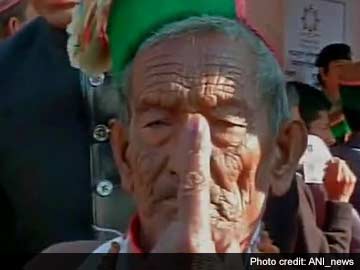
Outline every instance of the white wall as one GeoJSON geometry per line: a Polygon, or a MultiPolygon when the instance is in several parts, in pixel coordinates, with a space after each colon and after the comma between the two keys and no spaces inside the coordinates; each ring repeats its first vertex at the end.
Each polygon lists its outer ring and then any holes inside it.
{"type": "MultiPolygon", "coordinates": [[[[285,5],[287,0],[247,0],[246,5],[248,21],[263,33],[265,37],[275,50],[281,63],[284,63],[284,33],[285,5]]],[[[345,41],[351,45],[353,49],[355,59],[360,60],[360,0],[337,0],[345,2],[347,7],[346,12],[347,21],[346,22],[346,39],[345,41]]]]}

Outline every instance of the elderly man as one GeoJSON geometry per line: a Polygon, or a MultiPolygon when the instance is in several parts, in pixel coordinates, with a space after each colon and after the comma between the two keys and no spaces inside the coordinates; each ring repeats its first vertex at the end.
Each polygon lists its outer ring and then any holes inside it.
{"type": "Polygon", "coordinates": [[[271,95],[282,100],[283,96],[280,73],[274,60],[263,44],[252,45],[258,39],[238,22],[216,17],[192,18],[169,25],[143,44],[130,66],[128,76],[124,78],[128,86],[121,91],[128,91],[128,103],[123,106],[129,108],[129,118],[112,124],[112,144],[117,163],[126,188],[132,194],[137,203],[138,216],[133,220],[130,251],[140,250],[147,252],[245,252],[249,247],[259,224],[270,179],[281,181],[291,178],[295,164],[291,163],[303,152],[303,145],[290,141],[289,133],[303,142],[303,126],[299,123],[288,123],[284,128],[277,125],[285,123],[286,113],[285,107],[270,105],[271,95]],[[265,77],[257,62],[264,62],[273,72],[272,76],[265,77]],[[277,144],[273,137],[276,132],[284,145],[277,144]],[[265,80],[276,85],[265,90],[265,80]],[[276,158],[287,160],[287,165],[276,162],[276,158]],[[274,116],[272,109],[279,113],[278,120],[274,116]],[[254,89],[257,79],[260,88],[254,89]],[[276,153],[275,161],[269,154],[276,153]],[[231,29],[235,30],[233,34],[226,32],[231,29]]]}
{"type": "MultiPolygon", "coordinates": [[[[114,74],[123,74],[119,90],[123,101],[121,119],[111,122],[111,143],[123,186],[133,197],[137,206],[137,212],[126,235],[112,241],[119,246],[121,252],[187,252],[194,253],[255,251],[267,194],[270,186],[276,194],[283,194],[291,183],[299,160],[306,146],[306,133],[302,121],[290,121],[282,73],[273,55],[260,38],[243,23],[236,20],[234,1],[165,1],[159,0],[154,2],[114,1],[108,26],[114,74]],[[152,10],[155,6],[156,10],[147,17],[142,10],[152,10]],[[133,30],[127,27],[133,25],[133,30]]],[[[107,252],[112,244],[108,242],[98,247],[88,247],[96,252],[107,252]]],[[[91,18],[91,24],[101,29],[95,20],[91,18]]],[[[74,44],[81,50],[83,44],[74,44]]],[[[104,14],[93,10],[91,14],[104,14]]]]}

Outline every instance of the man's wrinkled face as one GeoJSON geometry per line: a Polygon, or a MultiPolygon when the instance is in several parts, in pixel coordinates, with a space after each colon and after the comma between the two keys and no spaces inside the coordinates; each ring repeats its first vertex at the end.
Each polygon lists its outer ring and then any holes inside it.
{"type": "Polygon", "coordinates": [[[32,3],[35,9],[38,14],[44,17],[53,25],[59,28],[65,29],[67,25],[71,22],[72,11],[77,4],[80,3],[80,0],[32,0],[32,3]]]}
{"type": "Polygon", "coordinates": [[[329,146],[333,145],[336,141],[331,131],[330,127],[330,123],[327,111],[320,111],[316,120],[310,123],[309,128],[309,134],[317,135],[319,137],[323,139],[325,143],[329,146]]]}
{"type": "Polygon", "coordinates": [[[131,120],[127,132],[128,139],[123,156],[130,173],[125,176],[120,168],[123,184],[134,196],[144,232],[150,243],[154,243],[171,222],[177,218],[178,201],[177,196],[180,177],[184,174],[184,166],[187,162],[185,153],[191,152],[185,139],[192,131],[188,123],[195,118],[210,132],[209,141],[203,142],[208,145],[211,153],[209,158],[211,179],[210,202],[210,218],[213,231],[238,224],[242,224],[240,241],[247,240],[260,220],[271,176],[269,167],[277,153],[272,149],[274,138],[269,120],[269,109],[262,99],[257,84],[256,56],[243,40],[233,40],[223,34],[214,32],[187,33],[164,41],[141,51],[135,58],[132,71],[130,101],[131,120]]]}

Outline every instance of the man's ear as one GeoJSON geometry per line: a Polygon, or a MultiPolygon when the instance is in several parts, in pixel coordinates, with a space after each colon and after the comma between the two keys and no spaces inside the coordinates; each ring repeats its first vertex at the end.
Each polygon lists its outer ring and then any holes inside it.
{"type": "Polygon", "coordinates": [[[274,156],[274,161],[272,169],[272,175],[271,190],[273,195],[277,196],[281,196],[285,194],[289,189],[294,178],[296,171],[298,167],[299,161],[303,154],[306,148],[307,144],[307,131],[303,122],[299,120],[295,120],[293,121],[289,121],[283,124],[281,128],[277,137],[276,146],[276,150],[274,156]]]}
{"type": "Polygon", "coordinates": [[[109,121],[109,125],[111,129],[111,134],[110,139],[113,155],[119,174],[121,177],[122,186],[126,192],[132,193],[133,189],[133,184],[131,178],[131,168],[127,156],[128,144],[129,146],[127,132],[123,125],[117,120],[113,119],[109,121]]]}
{"type": "Polygon", "coordinates": [[[10,37],[20,30],[21,26],[21,22],[18,18],[14,17],[12,17],[8,20],[7,27],[7,32],[10,37]]]}

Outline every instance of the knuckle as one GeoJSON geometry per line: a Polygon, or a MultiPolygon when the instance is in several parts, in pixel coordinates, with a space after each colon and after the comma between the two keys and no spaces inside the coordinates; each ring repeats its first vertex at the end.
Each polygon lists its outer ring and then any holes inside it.
{"type": "Polygon", "coordinates": [[[185,180],[183,186],[182,185],[183,190],[188,192],[201,190],[207,186],[207,182],[206,179],[203,174],[202,174],[198,172],[191,172],[186,175],[185,180]]]}

